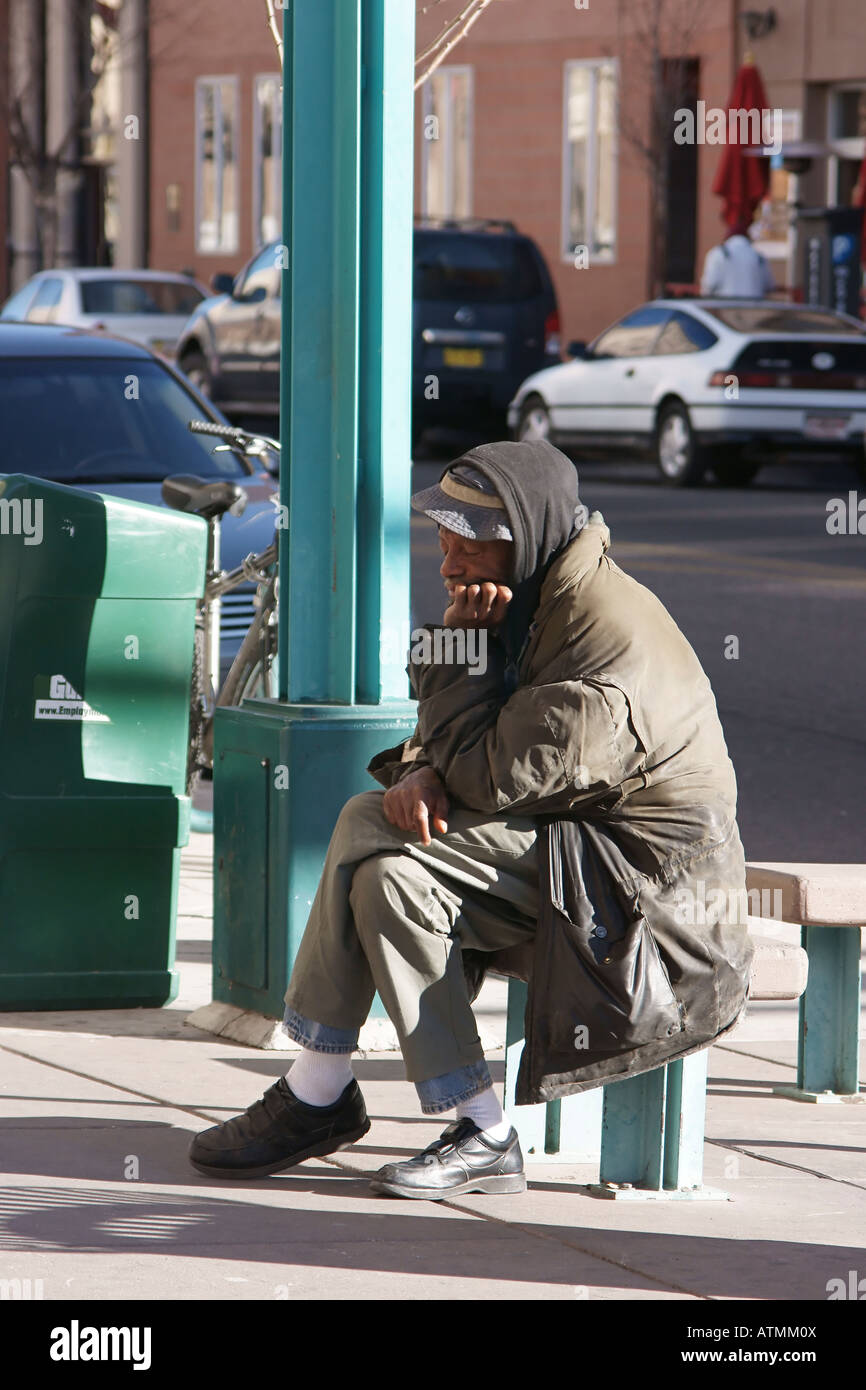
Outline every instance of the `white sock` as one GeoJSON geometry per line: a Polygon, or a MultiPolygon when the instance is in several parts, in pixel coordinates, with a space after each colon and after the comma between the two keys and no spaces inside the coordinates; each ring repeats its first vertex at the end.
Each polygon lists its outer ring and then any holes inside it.
{"type": "Polygon", "coordinates": [[[496,1141],[506,1140],[511,1128],[510,1121],[503,1118],[502,1108],[492,1086],[465,1101],[459,1102],[456,1108],[458,1119],[471,1118],[483,1132],[496,1141]]]}
{"type": "Polygon", "coordinates": [[[286,1080],[293,1094],[304,1103],[316,1106],[328,1106],[336,1102],[353,1077],[350,1054],[326,1053],[303,1049],[287,1073],[286,1080]]]}

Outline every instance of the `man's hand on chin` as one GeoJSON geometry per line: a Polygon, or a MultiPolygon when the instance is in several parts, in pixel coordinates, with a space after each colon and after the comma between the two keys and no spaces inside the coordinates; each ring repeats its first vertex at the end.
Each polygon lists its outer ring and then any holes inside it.
{"type": "Polygon", "coordinates": [[[443,625],[453,628],[495,628],[502,622],[513,593],[507,586],[488,581],[478,584],[463,585],[455,584],[449,588],[451,603],[444,613],[443,625]]]}

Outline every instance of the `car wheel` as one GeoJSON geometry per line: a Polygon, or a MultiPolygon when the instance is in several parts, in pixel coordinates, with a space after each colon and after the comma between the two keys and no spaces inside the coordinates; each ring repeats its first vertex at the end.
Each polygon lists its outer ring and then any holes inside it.
{"type": "Polygon", "coordinates": [[[543,400],[537,396],[531,396],[525,401],[520,412],[517,429],[517,440],[521,442],[525,441],[542,440],[551,442],[551,424],[549,412],[543,400]]]}
{"type": "Polygon", "coordinates": [[[186,354],[179,365],[181,370],[201,393],[209,398],[212,396],[212,380],[209,368],[206,360],[202,353],[196,351],[186,354]]]}
{"type": "Polygon", "coordinates": [[[671,486],[695,486],[701,484],[706,468],[706,459],[695,438],[687,409],[681,402],[673,402],[663,408],[657,422],[655,438],[655,452],[656,462],[664,482],[671,486]]]}
{"type": "Polygon", "coordinates": [[[719,483],[724,487],[736,488],[749,486],[760,470],[761,464],[742,459],[735,451],[713,460],[712,469],[719,483]]]}

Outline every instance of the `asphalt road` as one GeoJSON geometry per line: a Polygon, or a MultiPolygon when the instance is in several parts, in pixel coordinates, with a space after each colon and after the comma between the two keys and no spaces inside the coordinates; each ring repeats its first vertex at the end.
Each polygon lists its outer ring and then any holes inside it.
{"type": "MultiPolygon", "coordinates": [[[[828,499],[847,499],[858,482],[846,465],[827,463],[766,466],[749,489],[726,490],[710,483],[699,489],[668,489],[658,483],[653,465],[636,462],[579,463],[581,494],[588,507],[601,511],[611,531],[611,553],[619,565],[658,595],[695,649],[711,681],[739,783],[739,824],[749,860],[860,862],[866,861],[866,736],[863,701],[866,674],[866,535],[827,533],[828,499]]],[[[445,604],[438,568],[440,557],[434,524],[419,516],[412,521],[412,624],[440,620],[445,604]]],[[[413,467],[413,491],[434,483],[447,462],[473,443],[454,435],[434,442],[413,467]]]]}

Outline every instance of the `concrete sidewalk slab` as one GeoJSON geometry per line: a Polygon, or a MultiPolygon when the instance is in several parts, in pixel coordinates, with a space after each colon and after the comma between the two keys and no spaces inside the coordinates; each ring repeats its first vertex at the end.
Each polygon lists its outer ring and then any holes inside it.
{"type": "MultiPolygon", "coordinates": [[[[42,1279],[45,1299],[368,1300],[650,1300],[825,1299],[828,1280],[866,1271],[866,1112],[862,1106],[814,1107],[771,1095],[772,1085],[796,1074],[796,1005],[759,1005],[734,1035],[710,1051],[704,1181],[730,1194],[724,1202],[612,1203],[589,1196],[584,1186],[598,1176],[592,1166],[533,1166],[526,1193],[500,1197],[478,1194],[437,1204],[372,1194],[367,1179],[383,1162],[419,1153],[453,1117],[423,1117],[399,1054],[370,1055],[353,1061],[373,1124],[361,1143],[273,1178],[227,1183],[197,1175],[186,1161],[191,1134],[246,1109],[291,1063],[291,1055],[268,1053],[186,1027],[185,1014],[209,998],[209,847],[198,843],[184,850],[178,932],[181,993],[166,1009],[0,1014],[0,1279],[42,1279]]],[[[507,984],[490,979],[475,1006],[488,1027],[504,1026],[507,984]]],[[[502,1087],[505,1054],[500,1048],[488,1057],[495,1084],[502,1087]]]]}

